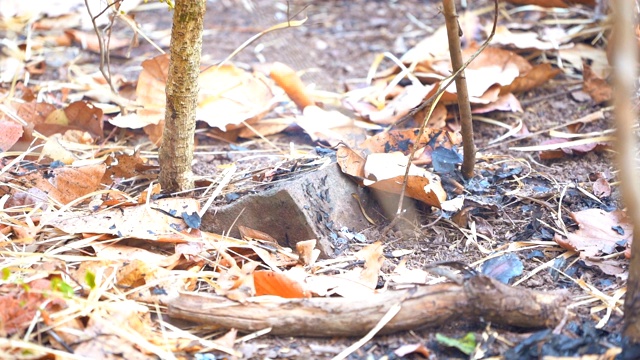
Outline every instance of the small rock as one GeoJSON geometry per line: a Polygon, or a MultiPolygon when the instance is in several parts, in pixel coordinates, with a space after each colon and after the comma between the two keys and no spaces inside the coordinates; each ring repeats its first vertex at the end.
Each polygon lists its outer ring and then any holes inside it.
{"type": "MultiPolygon", "coordinates": [[[[312,239],[318,239],[318,247],[324,257],[332,257],[348,248],[347,240],[337,235],[344,226],[352,235],[372,226],[363,215],[357,200],[351,194],[357,193],[368,215],[379,223],[382,219],[373,195],[368,191],[360,188],[338,169],[340,168],[334,163],[322,169],[303,174],[292,180],[281,183],[256,194],[246,195],[228,205],[210,208],[202,218],[201,230],[217,233],[228,233],[232,237],[240,237],[237,226],[241,225],[264,232],[277,239],[282,246],[294,248],[297,242],[312,239]]],[[[357,241],[362,241],[362,237],[358,236],[357,241]]]]}

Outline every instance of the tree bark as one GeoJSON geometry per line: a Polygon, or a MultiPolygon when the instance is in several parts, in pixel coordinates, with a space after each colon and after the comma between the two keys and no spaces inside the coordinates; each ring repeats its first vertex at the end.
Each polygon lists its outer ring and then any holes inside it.
{"type": "Polygon", "coordinates": [[[614,97],[618,161],[620,172],[621,188],[627,208],[627,212],[634,226],[633,241],[631,248],[631,257],[624,309],[625,316],[623,333],[631,344],[640,345],[640,187],[638,183],[638,178],[636,154],[637,149],[636,134],[633,128],[637,121],[637,113],[635,109],[633,99],[637,98],[637,77],[638,56],[636,32],[636,2],[629,0],[619,0],[611,2],[614,6],[614,24],[613,47],[614,51],[613,64],[614,77],[616,86],[614,97]]]}
{"type": "Polygon", "coordinates": [[[419,286],[403,290],[392,290],[359,298],[330,298],[286,299],[274,296],[250,298],[243,304],[220,296],[195,293],[182,293],[177,297],[167,301],[169,316],[199,323],[250,332],[271,328],[272,335],[322,337],[341,336],[360,336],[369,332],[392,305],[400,303],[403,309],[381,330],[380,335],[423,327],[433,328],[450,325],[454,320],[472,324],[490,322],[495,325],[532,329],[556,326],[564,317],[570,298],[566,292],[546,293],[508,286],[485,276],[476,276],[466,280],[463,284],[447,283],[428,286],[419,286]]]}
{"type": "Polygon", "coordinates": [[[191,165],[193,159],[194,137],[198,96],[198,77],[200,70],[200,62],[202,43],[203,24],[205,11],[205,0],[176,0],[175,5],[170,50],[170,65],[166,89],[166,101],[165,124],[162,144],[159,151],[159,160],[161,169],[159,180],[163,191],[168,192],[184,191],[193,188],[193,179],[191,165]]]}

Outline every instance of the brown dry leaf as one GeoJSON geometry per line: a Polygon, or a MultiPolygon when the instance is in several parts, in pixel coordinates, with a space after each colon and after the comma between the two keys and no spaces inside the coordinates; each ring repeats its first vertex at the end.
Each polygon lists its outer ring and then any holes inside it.
{"type": "Polygon", "coordinates": [[[156,124],[151,124],[144,126],[143,131],[148,135],[151,142],[157,146],[160,146],[162,139],[165,124],[165,120],[161,120],[156,124]]]}
{"type": "Polygon", "coordinates": [[[498,99],[488,104],[476,105],[472,106],[472,114],[481,114],[496,111],[520,112],[524,112],[524,111],[518,99],[511,93],[507,93],[498,97],[498,99]]]}
{"type": "Polygon", "coordinates": [[[520,74],[510,85],[502,87],[500,94],[503,95],[509,93],[516,93],[528,91],[541,85],[553,78],[562,72],[561,69],[553,68],[551,64],[546,63],[533,66],[529,71],[521,71],[520,74]]]}
{"type": "MultiPolygon", "coordinates": [[[[98,359],[114,359],[120,357],[113,354],[126,354],[127,359],[138,360],[148,359],[149,355],[142,352],[150,349],[146,340],[150,337],[149,330],[152,326],[147,309],[133,302],[124,301],[119,303],[119,307],[111,307],[105,311],[94,311],[89,315],[84,334],[87,337],[74,348],[74,354],[80,357],[98,359]]],[[[160,352],[159,357],[168,355],[160,352]]]]}
{"type": "MultiPolygon", "coordinates": [[[[107,168],[103,177],[102,182],[104,184],[111,184],[114,178],[127,179],[139,175],[148,170],[157,169],[157,166],[146,165],[146,159],[140,157],[138,151],[132,155],[122,154],[107,158],[106,162],[107,168]]],[[[144,196],[145,200],[146,196],[144,196]]]]}
{"type": "Polygon", "coordinates": [[[313,239],[309,240],[300,241],[296,243],[296,250],[300,257],[300,263],[306,266],[313,266],[319,257],[321,253],[320,249],[316,249],[317,240],[313,239]]]}
{"type": "Polygon", "coordinates": [[[94,250],[97,257],[101,259],[107,259],[111,261],[123,261],[139,260],[151,266],[164,267],[169,267],[175,264],[181,256],[181,253],[176,253],[172,255],[166,255],[152,252],[141,248],[124,245],[94,242],[90,245],[94,250]]]}
{"type": "Polygon", "coordinates": [[[558,50],[558,56],[562,59],[565,71],[569,68],[568,64],[578,72],[582,72],[582,67],[584,62],[588,62],[590,64],[591,68],[597,75],[601,77],[610,72],[611,68],[605,50],[583,43],[578,43],[571,47],[558,50]]]}
{"type": "Polygon", "coordinates": [[[76,156],[69,150],[61,144],[62,136],[59,134],[54,134],[48,137],[41,151],[39,159],[40,160],[45,157],[55,161],[59,161],[67,165],[71,165],[76,159],[76,156]]]}
{"type": "MultiPolygon", "coordinates": [[[[469,86],[469,96],[472,98],[481,98],[489,89],[495,85],[503,87],[510,85],[517,77],[531,69],[531,66],[527,60],[511,51],[493,47],[487,47],[469,66],[465,71],[465,75],[469,86]]],[[[449,57],[431,64],[433,71],[442,76],[449,76],[451,73],[451,66],[449,57]]],[[[475,45],[463,50],[463,57],[465,61],[470,57],[478,50],[478,46],[475,45]]],[[[454,94],[456,93],[455,83],[447,87],[447,92],[454,94]]],[[[491,102],[487,101],[483,103],[491,102]]]]}
{"type": "Polygon", "coordinates": [[[277,244],[277,240],[268,234],[264,232],[250,228],[245,226],[239,225],[238,228],[242,239],[249,240],[260,240],[269,242],[277,244]]]}
{"type": "Polygon", "coordinates": [[[86,101],[77,101],[70,104],[63,110],[69,120],[69,125],[76,127],[81,130],[87,131],[95,137],[102,137],[103,133],[103,123],[102,118],[103,114],[103,110],[86,101]]]}
{"type": "Polygon", "coordinates": [[[560,234],[554,235],[554,241],[564,248],[575,251],[579,251],[582,258],[591,258],[603,255],[613,254],[624,249],[627,259],[630,254],[630,248],[633,236],[633,229],[629,219],[623,211],[617,210],[612,212],[608,212],[598,209],[589,209],[570,213],[571,218],[578,224],[579,228],[576,232],[568,233],[566,238],[560,234]]]}
{"type": "Polygon", "coordinates": [[[254,282],[253,274],[259,263],[252,261],[248,261],[243,264],[242,268],[238,267],[233,258],[223,252],[220,253],[226,261],[227,270],[221,270],[220,276],[216,283],[219,286],[215,289],[217,294],[226,296],[230,299],[243,303],[245,302],[248,297],[254,296],[256,292],[254,282]]]}
{"type": "Polygon", "coordinates": [[[380,270],[384,262],[382,242],[378,241],[374,243],[366,246],[355,254],[353,255],[359,260],[364,260],[364,267],[360,275],[359,282],[373,290],[377,287],[380,270]]]}
{"type": "Polygon", "coordinates": [[[612,99],[613,91],[612,86],[604,79],[600,77],[592,71],[591,67],[585,63],[583,66],[583,91],[589,94],[594,101],[598,104],[610,101],[612,99]]]}
{"type": "Polygon", "coordinates": [[[337,162],[340,167],[342,172],[353,177],[357,180],[360,185],[362,185],[362,179],[364,179],[364,173],[365,159],[359,154],[353,150],[345,146],[340,146],[337,151],[337,162]]]}
{"type": "Polygon", "coordinates": [[[272,271],[257,270],[253,272],[254,283],[256,292],[256,296],[269,295],[279,296],[285,298],[307,298],[311,297],[311,293],[305,290],[301,284],[285,274],[272,271]]]}
{"type": "Polygon", "coordinates": [[[118,115],[108,121],[115,126],[125,128],[142,128],[148,125],[156,125],[162,120],[164,120],[164,114],[166,103],[165,90],[169,67],[169,56],[165,54],[143,61],[141,65],[142,69],[136,87],[136,95],[137,101],[143,108],[137,110],[136,112],[125,115],[118,115]]]}
{"type": "MultiPolygon", "coordinates": [[[[433,110],[430,117],[428,118],[426,127],[436,129],[444,129],[447,125],[446,119],[447,121],[448,112],[446,106],[440,101],[433,110]]],[[[415,124],[422,124],[424,120],[428,115],[430,110],[429,108],[424,108],[416,113],[414,117],[415,124]]]]}
{"type": "MultiPolygon", "coordinates": [[[[391,153],[376,153],[368,155],[364,168],[364,173],[365,177],[363,184],[389,193],[400,194],[402,190],[405,172],[407,164],[407,157],[400,152],[395,152],[391,153]]],[[[440,178],[436,175],[424,169],[411,164],[410,166],[405,195],[418,200],[435,207],[440,207],[442,202],[446,200],[447,195],[440,182],[440,178]]]]}
{"type": "Polygon", "coordinates": [[[168,198],[153,201],[148,204],[115,208],[97,212],[77,211],[72,211],[65,213],[47,213],[42,216],[41,222],[55,227],[69,234],[87,233],[100,234],[108,234],[120,237],[179,243],[198,240],[194,236],[187,232],[188,226],[181,217],[196,213],[200,210],[199,203],[196,199],[186,198],[168,198]]]}
{"type": "Polygon", "coordinates": [[[213,340],[214,343],[228,349],[233,349],[236,342],[237,334],[238,331],[235,329],[231,329],[225,334],[224,335],[213,340]]]}
{"type": "Polygon", "coordinates": [[[581,155],[593,151],[600,151],[609,148],[608,143],[596,142],[592,142],[587,144],[568,146],[563,146],[563,144],[570,142],[570,139],[560,138],[555,138],[541,142],[540,146],[547,146],[549,149],[540,151],[540,159],[546,160],[562,158],[566,156],[577,155],[581,155]]]}
{"type": "Polygon", "coordinates": [[[38,279],[25,284],[5,284],[0,287],[0,316],[0,336],[7,337],[24,331],[36,315],[36,313],[43,310],[54,312],[67,306],[61,296],[54,296],[55,292],[52,288],[51,281],[44,279],[38,279]]]}
{"type": "Polygon", "coordinates": [[[364,130],[354,126],[354,120],[351,118],[337,111],[328,111],[313,105],[304,108],[302,116],[297,116],[295,121],[297,125],[301,127],[314,141],[319,139],[327,142],[331,145],[336,145],[341,142],[349,144],[353,143],[352,139],[359,133],[364,134],[364,130]]]}
{"type": "Polygon", "coordinates": [[[433,92],[434,86],[432,85],[425,86],[418,84],[413,84],[405,87],[402,92],[389,102],[380,110],[374,109],[361,111],[359,115],[373,123],[385,125],[391,124],[408,114],[410,110],[421,104],[428,95],[433,92]]]}
{"type": "Polygon", "coordinates": [[[600,199],[604,198],[608,198],[611,194],[611,186],[608,182],[603,173],[596,173],[597,178],[593,184],[593,194],[600,199]]]}
{"type": "Polygon", "coordinates": [[[121,266],[117,266],[116,279],[118,285],[128,289],[136,289],[128,294],[129,299],[150,303],[163,303],[166,299],[178,296],[179,291],[184,290],[187,279],[176,274],[165,268],[148,264],[141,260],[135,259],[135,260],[123,262],[121,266]]]}
{"type": "Polygon", "coordinates": [[[577,4],[581,4],[592,7],[596,6],[596,0],[506,0],[509,2],[520,5],[534,5],[544,7],[554,7],[567,8],[573,5],[577,4]]]}
{"type": "MultiPolygon", "coordinates": [[[[243,121],[254,122],[264,116],[272,108],[274,95],[268,79],[247,72],[230,64],[226,64],[220,67],[213,66],[202,71],[199,76],[199,92],[196,118],[206,122],[211,126],[225,131],[240,127],[243,121]]],[[[120,116],[110,120],[113,125],[121,127],[139,128],[151,125],[159,125],[164,118],[165,100],[165,90],[169,65],[169,56],[165,54],[146,60],[142,64],[143,70],[140,75],[136,89],[137,100],[144,108],[126,116],[120,116]]],[[[158,143],[162,130],[155,129],[147,132],[153,136],[154,143],[158,143]]]]}
{"type": "Polygon", "coordinates": [[[248,139],[253,138],[259,137],[259,135],[266,136],[277,134],[279,134],[290,126],[295,123],[295,118],[291,117],[286,118],[263,119],[251,125],[253,129],[250,129],[246,127],[241,129],[238,134],[239,137],[248,139]]]}
{"type": "MultiPolygon", "coordinates": [[[[373,153],[384,153],[400,151],[405,155],[409,155],[414,148],[416,142],[419,129],[408,129],[404,130],[392,130],[387,132],[383,132],[370,137],[361,144],[360,148],[368,150],[373,153]]],[[[424,131],[423,136],[417,144],[417,148],[423,148],[430,142],[437,146],[442,146],[448,148],[461,143],[462,139],[459,132],[452,132],[429,128],[424,131]]]]}
{"type": "MultiPolygon", "coordinates": [[[[0,187],[0,194],[11,193],[15,199],[13,199],[22,203],[35,204],[46,202],[48,197],[63,204],[66,204],[80,197],[95,191],[98,189],[102,177],[106,168],[105,164],[98,164],[79,167],[70,167],[48,168],[34,172],[28,173],[23,176],[15,176],[10,181],[27,189],[28,193],[26,199],[23,193],[18,191],[13,188],[4,190],[0,187]]],[[[6,182],[10,182],[4,175],[1,179],[6,182]]]]}
{"type": "Polygon", "coordinates": [[[525,31],[512,32],[507,26],[500,25],[496,27],[495,34],[492,40],[492,44],[497,44],[510,47],[514,47],[520,49],[526,49],[549,50],[557,49],[558,45],[557,43],[549,42],[542,40],[537,32],[525,31]]]}
{"type": "Polygon", "coordinates": [[[23,127],[19,124],[13,121],[9,120],[0,120],[0,152],[8,151],[10,149],[15,145],[22,136],[24,132],[23,127]]]}
{"type": "Polygon", "coordinates": [[[28,103],[14,103],[13,107],[17,109],[17,115],[31,126],[34,126],[38,124],[43,124],[50,113],[56,110],[55,106],[51,104],[47,103],[39,102],[30,102],[28,103]]]}
{"type": "Polygon", "coordinates": [[[271,110],[273,105],[274,94],[269,80],[256,73],[252,74],[230,64],[226,64],[221,67],[211,67],[201,73],[199,77],[200,92],[197,113],[198,120],[204,121],[212,127],[216,127],[224,131],[240,127],[243,121],[252,123],[258,120],[271,110]]]}
{"type": "MultiPolygon", "coordinates": [[[[449,53],[449,48],[446,28],[444,25],[439,28],[430,36],[422,40],[415,46],[404,54],[401,58],[401,60],[405,65],[416,64],[416,72],[419,73],[426,72],[431,70],[431,62],[441,59],[446,58],[448,59],[449,53]]],[[[459,20],[463,23],[462,19],[459,20]]]]}

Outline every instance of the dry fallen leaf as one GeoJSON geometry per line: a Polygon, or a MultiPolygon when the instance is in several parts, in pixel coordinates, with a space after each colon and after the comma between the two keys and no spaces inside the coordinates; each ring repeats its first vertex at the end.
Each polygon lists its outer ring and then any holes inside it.
{"type": "Polygon", "coordinates": [[[271,65],[270,76],[278,86],[282,88],[292,101],[297,105],[299,109],[303,109],[308,106],[315,105],[315,103],[311,98],[307,92],[303,82],[294,70],[288,66],[282,63],[277,62],[271,65]]]}
{"type": "Polygon", "coordinates": [[[255,291],[256,289],[256,296],[267,295],[273,295],[285,298],[307,298],[311,297],[311,293],[305,290],[301,284],[284,274],[271,271],[258,270],[253,272],[255,291]]]}
{"type": "Polygon", "coordinates": [[[625,255],[628,259],[630,255],[630,247],[633,237],[633,229],[629,219],[624,212],[619,210],[608,212],[598,209],[589,209],[570,213],[570,215],[579,226],[579,230],[567,234],[567,238],[559,234],[554,235],[554,240],[561,246],[570,250],[579,251],[582,258],[592,258],[598,256],[612,254],[616,252],[624,250],[625,255]]]}
{"type": "Polygon", "coordinates": [[[613,90],[611,85],[604,79],[600,77],[592,71],[591,67],[585,63],[583,66],[583,91],[589,94],[594,101],[598,104],[610,101],[613,95],[613,90]]]}
{"type": "Polygon", "coordinates": [[[19,124],[13,121],[9,120],[0,120],[0,152],[7,151],[13,147],[23,135],[23,127],[19,124]]]}
{"type": "Polygon", "coordinates": [[[195,240],[193,235],[186,233],[189,227],[182,218],[199,212],[199,203],[196,199],[182,198],[168,198],[156,200],[148,204],[115,208],[96,212],[74,211],[63,213],[45,213],[42,218],[42,223],[50,225],[70,234],[84,233],[101,234],[108,234],[120,237],[180,243],[195,240]]]}

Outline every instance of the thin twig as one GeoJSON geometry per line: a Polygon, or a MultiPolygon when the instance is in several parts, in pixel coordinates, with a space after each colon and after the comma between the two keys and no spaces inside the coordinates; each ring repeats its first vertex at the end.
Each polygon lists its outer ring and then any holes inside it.
{"type": "MultiPolygon", "coordinates": [[[[103,14],[112,6],[121,2],[123,0],[117,0],[110,4],[97,15],[94,17],[90,9],[89,0],[85,0],[85,5],[93,26],[95,32],[98,39],[100,55],[100,62],[99,69],[101,73],[109,85],[113,93],[116,94],[118,93],[113,85],[111,76],[109,58],[109,50],[108,46],[109,45],[105,46],[105,42],[96,22],[96,19],[103,14]]],[[[108,28],[111,28],[116,17],[112,17],[110,21],[112,21],[108,28]]],[[[110,39],[111,31],[109,31],[109,41],[110,39]]]]}
{"type": "MultiPolygon", "coordinates": [[[[468,89],[464,71],[463,71],[455,78],[457,99],[461,125],[461,130],[463,145],[463,162],[461,167],[461,171],[464,178],[468,180],[474,176],[475,156],[475,149],[472,120],[471,109],[469,100],[468,89]]],[[[462,68],[463,62],[460,38],[460,28],[458,22],[458,17],[455,6],[454,0],[443,0],[443,10],[447,32],[452,68],[455,71],[462,68]]]]}
{"type": "MultiPolygon", "coordinates": [[[[437,104],[438,101],[448,86],[450,86],[458,75],[489,45],[496,31],[498,15],[498,1],[494,0],[494,20],[491,32],[487,39],[471,57],[465,62],[461,68],[454,72],[445,85],[440,88],[437,92],[411,111],[407,116],[411,117],[428,106],[437,104]]],[[[414,146],[408,159],[407,166],[406,168],[396,216],[401,215],[403,202],[407,184],[409,171],[410,166],[417,150],[417,146],[414,146]]],[[[427,125],[428,115],[423,121],[417,137],[418,141],[422,138],[427,125]]],[[[390,126],[391,127],[398,123],[398,121],[390,126]]]]}

